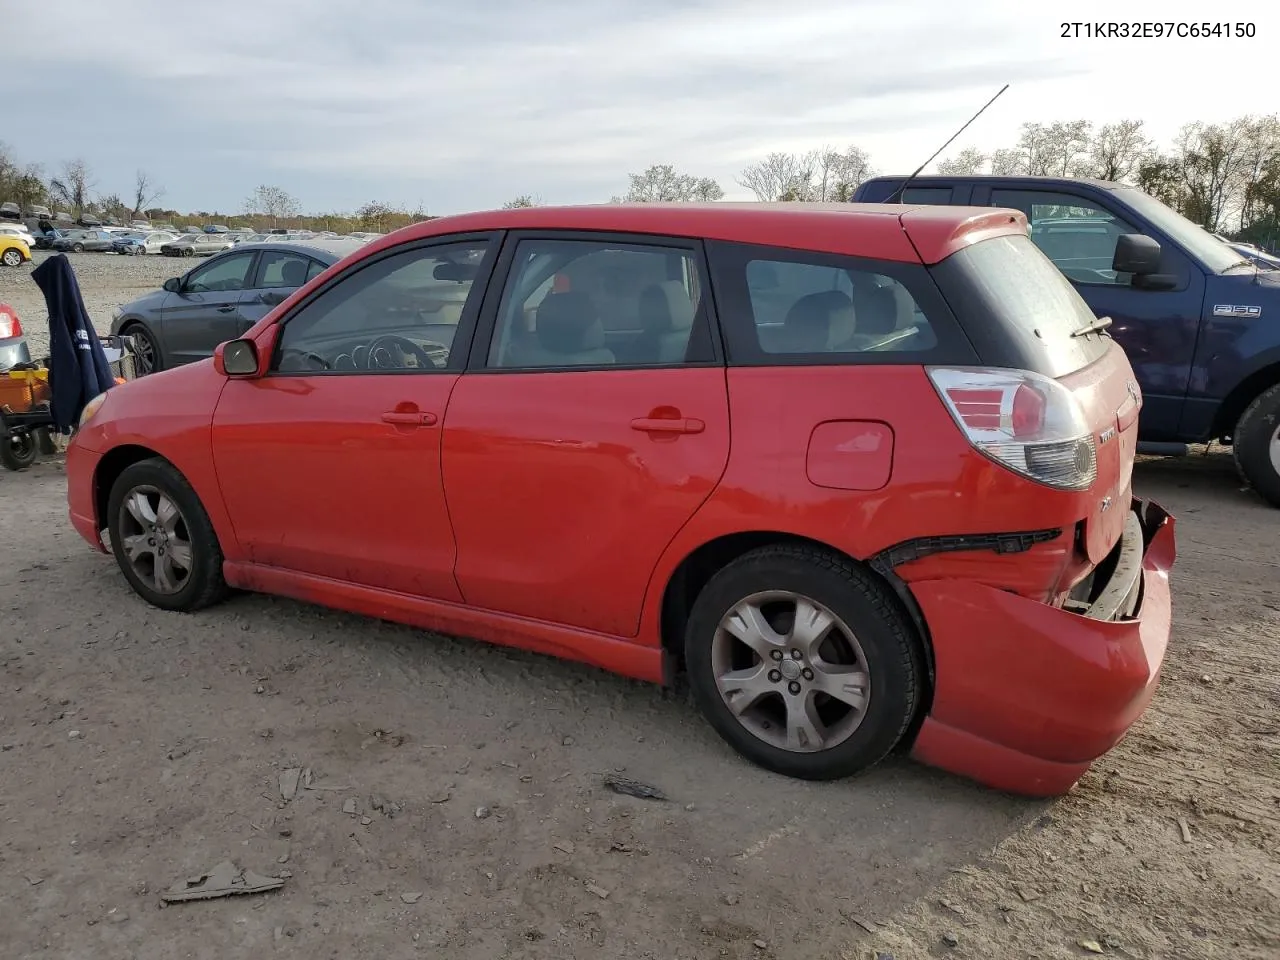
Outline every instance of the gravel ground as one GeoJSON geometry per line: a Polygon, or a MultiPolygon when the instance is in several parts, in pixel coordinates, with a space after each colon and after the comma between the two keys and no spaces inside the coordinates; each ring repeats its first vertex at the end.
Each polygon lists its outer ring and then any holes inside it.
{"type": "MultiPolygon", "coordinates": [[[[565,663],[253,595],[189,617],[154,610],[130,594],[112,560],[90,552],[67,524],[62,464],[53,457],[20,474],[0,473],[0,600],[6,612],[0,657],[0,957],[213,958],[244,956],[506,958],[985,958],[1115,957],[1256,960],[1280,955],[1280,693],[1275,666],[1280,627],[1279,514],[1239,487],[1226,455],[1139,463],[1136,486],[1178,515],[1181,556],[1174,572],[1175,632],[1164,681],[1148,714],[1068,797],[1052,802],[1021,801],[897,759],[846,783],[806,784],[766,774],[735,757],[697,716],[687,697],[565,663]],[[286,881],[280,892],[157,908],[159,892],[226,859],[286,881]],[[618,796],[601,785],[610,771],[653,783],[672,798],[665,802],[618,796]],[[307,767],[312,783],[284,802],[280,774],[307,767]]],[[[75,264],[94,314],[175,272],[166,260],[81,256],[75,264]]]]}

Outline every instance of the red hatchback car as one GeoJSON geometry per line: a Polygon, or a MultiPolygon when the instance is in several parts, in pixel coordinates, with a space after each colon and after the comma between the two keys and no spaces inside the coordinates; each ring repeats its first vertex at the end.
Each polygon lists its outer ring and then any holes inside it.
{"type": "Polygon", "coordinates": [[[133,590],[159,608],[194,611],[241,587],[588,662],[633,677],[668,683],[683,666],[702,712],[729,744],[760,766],[819,780],[855,774],[901,746],[923,761],[1007,790],[1042,796],[1064,792],[1127,731],[1152,698],[1169,635],[1173,519],[1130,493],[1140,399],[1127,358],[1064,278],[1031,242],[1023,215],[1009,210],[906,206],[711,204],[534,208],[436,218],[375,241],[314,279],[212,359],[115,387],[87,407],[66,459],[72,522],[95,549],[112,551],[133,590]]]}

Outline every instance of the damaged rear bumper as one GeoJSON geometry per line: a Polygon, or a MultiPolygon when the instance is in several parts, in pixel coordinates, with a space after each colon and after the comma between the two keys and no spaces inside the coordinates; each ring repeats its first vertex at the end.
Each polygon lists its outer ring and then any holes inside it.
{"type": "Polygon", "coordinates": [[[1113,747],[1141,715],[1154,695],[1170,634],[1171,608],[1168,574],[1176,558],[1174,519],[1155,503],[1135,499],[1111,572],[1087,611],[1073,612],[968,580],[915,581],[909,586],[929,627],[935,659],[935,684],[932,706],[912,747],[913,758],[1012,793],[1049,797],[1067,792],[1097,759],[1113,747]]]}

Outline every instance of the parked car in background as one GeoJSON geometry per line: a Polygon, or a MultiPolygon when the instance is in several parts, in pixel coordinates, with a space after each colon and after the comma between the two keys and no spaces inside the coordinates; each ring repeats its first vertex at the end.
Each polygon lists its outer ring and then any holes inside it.
{"type": "Polygon", "coordinates": [[[31,261],[31,251],[29,245],[18,235],[0,233],[0,264],[9,267],[17,267],[31,261]]]}
{"type": "Polygon", "coordinates": [[[230,232],[229,228],[225,225],[217,224],[208,224],[203,227],[203,232],[210,234],[225,234],[230,232]]]}
{"type": "Polygon", "coordinates": [[[26,219],[51,219],[53,215],[52,211],[47,206],[39,205],[32,205],[25,210],[24,215],[26,219]]]}
{"type": "Polygon", "coordinates": [[[15,309],[8,304],[0,302],[0,371],[6,371],[19,364],[29,363],[32,359],[22,326],[15,309]]]}
{"type": "Polygon", "coordinates": [[[104,226],[103,220],[91,214],[82,214],[75,222],[80,226],[86,228],[96,228],[104,226]]]}
{"type": "Polygon", "coordinates": [[[208,234],[201,233],[187,234],[176,238],[162,245],[160,251],[164,256],[209,256],[227,249],[234,245],[233,241],[221,234],[208,234]]]}
{"type": "Polygon", "coordinates": [[[52,249],[65,252],[97,252],[112,251],[115,240],[115,234],[105,230],[72,230],[53,242],[52,249]]]}
{"type": "Polygon", "coordinates": [[[200,234],[204,232],[200,226],[188,224],[181,227],[181,233],[185,235],[193,235],[200,234]]]}
{"type": "Polygon", "coordinates": [[[17,203],[10,201],[0,203],[0,221],[9,220],[17,220],[21,219],[21,211],[20,207],[17,203]]]}
{"type": "Polygon", "coordinates": [[[165,369],[209,357],[218,343],[238,337],[304,283],[362,245],[352,241],[315,241],[292,244],[238,244],[179,277],[168,280],[162,288],[118,308],[112,315],[111,333],[132,335],[137,346],[136,359],[142,373],[165,369]]]}
{"type": "Polygon", "coordinates": [[[116,238],[113,248],[117,254],[130,255],[159,254],[164,244],[169,243],[177,239],[176,235],[164,232],[156,231],[143,234],[125,235],[116,238]]]}
{"type": "Polygon", "coordinates": [[[36,238],[25,224],[0,221],[0,235],[15,236],[23,241],[30,249],[36,246],[36,238]]]}
{"type": "Polygon", "coordinates": [[[362,242],[368,242],[383,236],[385,234],[373,232],[353,232],[347,235],[348,237],[359,240],[362,242]]]}
{"type": "MultiPolygon", "coordinates": [[[[901,197],[906,203],[1001,207],[1020,211],[1032,222],[1031,239],[1058,267],[1130,356],[1144,397],[1141,437],[1144,452],[1182,454],[1189,444],[1218,440],[1230,445],[1241,476],[1267,501],[1280,508],[1280,323],[1280,272],[1260,269],[1256,262],[1138,188],[1115,183],[1055,177],[929,176],[913,179],[901,197]]],[[[861,184],[854,193],[854,202],[881,202],[895,197],[906,177],[879,177],[861,184]]]]}
{"type": "MultiPolygon", "coordinates": [[[[756,764],[792,776],[822,780],[862,772],[896,749],[1000,789],[1047,796],[1064,792],[1137,721],[1155,692],[1169,637],[1173,522],[1161,508],[1131,496],[1139,395],[1128,360],[1069,283],[1027,236],[1027,220],[1008,211],[723,203],[524,208],[435,219],[367,245],[314,279],[208,361],[133,381],[90,402],[68,449],[66,467],[72,524],[97,551],[113,551],[125,581],[146,601],[165,610],[197,610],[242,587],[587,661],[641,679],[670,682],[683,662],[696,702],[722,738],[756,764]]],[[[228,282],[247,275],[249,250],[219,258],[228,282]]]]}
{"type": "Polygon", "coordinates": [[[39,249],[52,249],[54,242],[66,235],[65,232],[57,228],[53,228],[45,231],[35,236],[35,246],[39,249]]]}

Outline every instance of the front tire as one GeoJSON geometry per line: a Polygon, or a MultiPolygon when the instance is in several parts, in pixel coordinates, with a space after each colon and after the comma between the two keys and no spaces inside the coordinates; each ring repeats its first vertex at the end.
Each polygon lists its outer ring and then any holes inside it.
{"type": "Polygon", "coordinates": [[[1246,409],[1238,421],[1232,436],[1233,456],[1240,476],[1264,499],[1273,506],[1280,507],[1280,383],[1261,393],[1246,409]]]}
{"type": "Polygon", "coordinates": [[[21,266],[24,261],[22,253],[17,248],[9,248],[4,251],[3,255],[0,255],[0,259],[6,266],[13,267],[21,266]]]}
{"type": "Polygon", "coordinates": [[[141,461],[126,468],[113,484],[108,498],[108,528],[112,551],[125,578],[136,593],[153,606],[172,611],[191,612],[221,601],[229,592],[222,573],[223,555],[215,531],[195,491],[173,465],[158,458],[141,461]]]}
{"type": "Polygon", "coordinates": [[[158,343],[155,337],[148,328],[137,322],[122,329],[121,333],[134,339],[134,352],[137,376],[141,376],[159,371],[164,369],[164,359],[158,343]]]}
{"type": "Polygon", "coordinates": [[[694,698],[712,726],[742,756],[771,771],[807,780],[832,780],[870,769],[895,748],[909,727],[924,696],[925,670],[917,633],[896,597],[876,577],[843,557],[804,545],[777,545],[751,551],[719,571],[699,593],[687,625],[685,644],[686,665],[694,698]]]}
{"type": "Polygon", "coordinates": [[[84,244],[77,243],[72,245],[71,250],[76,253],[83,253],[85,249],[84,244]]]}

